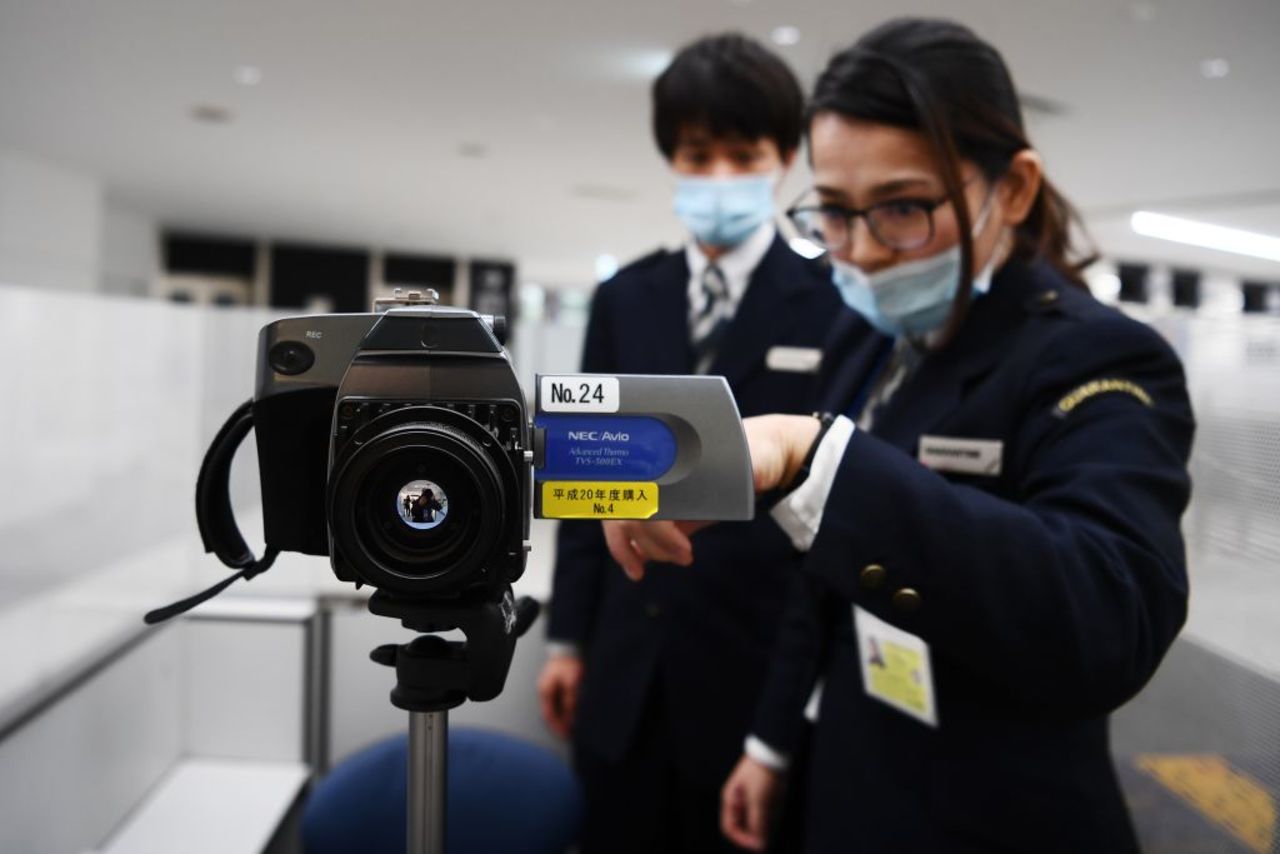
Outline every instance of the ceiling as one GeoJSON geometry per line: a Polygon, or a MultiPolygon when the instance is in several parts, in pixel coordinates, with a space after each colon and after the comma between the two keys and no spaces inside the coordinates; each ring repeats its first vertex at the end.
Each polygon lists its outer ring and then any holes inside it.
{"type": "MultiPolygon", "coordinates": [[[[779,48],[809,86],[829,55],[881,20],[904,11],[901,3],[780,0],[240,0],[0,0],[0,145],[42,155],[100,177],[112,202],[155,216],[164,224],[221,232],[516,259],[526,280],[552,285],[588,284],[601,252],[626,259],[682,237],[669,211],[672,185],[648,135],[648,83],[676,47],[705,32],[736,29],[766,40],[779,25],[798,28],[799,42],[779,48]],[[197,121],[191,114],[197,105],[227,110],[228,122],[197,121]],[[257,86],[237,83],[234,70],[248,64],[262,71],[257,86]]],[[[1150,209],[1280,235],[1280,48],[1280,4],[1273,0],[1173,0],[1038,2],[1014,0],[930,0],[909,11],[957,17],[1002,49],[1023,92],[1060,108],[1028,115],[1032,139],[1047,158],[1049,174],[1084,212],[1098,244],[1112,256],[1184,263],[1280,281],[1280,264],[1179,247],[1131,234],[1126,221],[1134,209],[1150,209]],[[1230,64],[1226,77],[1207,77],[1202,63],[1219,58],[1230,64]]],[[[805,176],[795,174],[786,191],[799,193],[805,176]]]]}

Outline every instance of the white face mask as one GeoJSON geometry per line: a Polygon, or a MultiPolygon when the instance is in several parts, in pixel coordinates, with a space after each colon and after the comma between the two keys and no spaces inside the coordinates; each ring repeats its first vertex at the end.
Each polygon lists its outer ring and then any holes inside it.
{"type": "MultiPolygon", "coordinates": [[[[958,289],[962,261],[961,246],[957,245],[930,257],[903,263],[869,275],[856,266],[833,258],[833,281],[847,305],[862,316],[875,328],[886,335],[919,337],[940,327],[949,315],[958,289]]],[[[998,245],[988,263],[972,281],[972,294],[981,295],[988,291],[1000,253],[998,245]]],[[[972,231],[974,239],[984,230],[990,211],[990,196],[972,231]]]]}

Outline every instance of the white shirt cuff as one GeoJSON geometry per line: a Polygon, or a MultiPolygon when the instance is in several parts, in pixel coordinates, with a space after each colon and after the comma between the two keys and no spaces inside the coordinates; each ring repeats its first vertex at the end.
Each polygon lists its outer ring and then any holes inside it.
{"type": "Polygon", "coordinates": [[[824,509],[841,460],[855,429],[854,422],[841,415],[834,421],[819,445],[810,468],[810,473],[803,483],[778,503],[771,511],[773,518],[788,536],[797,550],[807,552],[811,547],[820,526],[824,509]]]}
{"type": "Polygon", "coordinates": [[[776,772],[783,772],[789,768],[790,760],[788,756],[775,750],[759,738],[750,734],[746,739],[744,749],[747,756],[758,763],[776,772]]]}
{"type": "Polygon", "coordinates": [[[580,658],[582,653],[581,646],[575,643],[562,641],[548,641],[546,645],[547,652],[549,658],[562,657],[573,657],[580,658]]]}
{"type": "Polygon", "coordinates": [[[812,724],[818,721],[820,707],[825,683],[823,680],[819,680],[815,685],[808,701],[804,709],[804,717],[812,724]]]}

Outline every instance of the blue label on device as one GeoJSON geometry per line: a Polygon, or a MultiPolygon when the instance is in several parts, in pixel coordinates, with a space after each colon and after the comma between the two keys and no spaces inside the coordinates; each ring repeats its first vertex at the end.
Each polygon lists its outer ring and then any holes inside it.
{"type": "Polygon", "coordinates": [[[534,426],[545,429],[545,465],[535,473],[536,480],[561,480],[650,481],[658,479],[672,467],[677,455],[676,439],[670,428],[660,420],[646,416],[622,416],[554,415],[540,414],[534,426]]]}

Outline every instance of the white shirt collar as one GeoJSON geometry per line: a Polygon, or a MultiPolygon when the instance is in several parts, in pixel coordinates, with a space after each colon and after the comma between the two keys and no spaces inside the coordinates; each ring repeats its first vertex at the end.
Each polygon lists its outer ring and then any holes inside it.
{"type": "MultiPolygon", "coordinates": [[[[766,221],[741,242],[724,253],[716,262],[725,279],[731,305],[736,308],[746,291],[752,274],[770,248],[777,232],[776,227],[772,221],[766,221]]],[[[696,242],[691,240],[685,247],[687,265],[690,272],[689,290],[691,307],[699,304],[702,298],[701,278],[710,261],[696,242]]]]}

